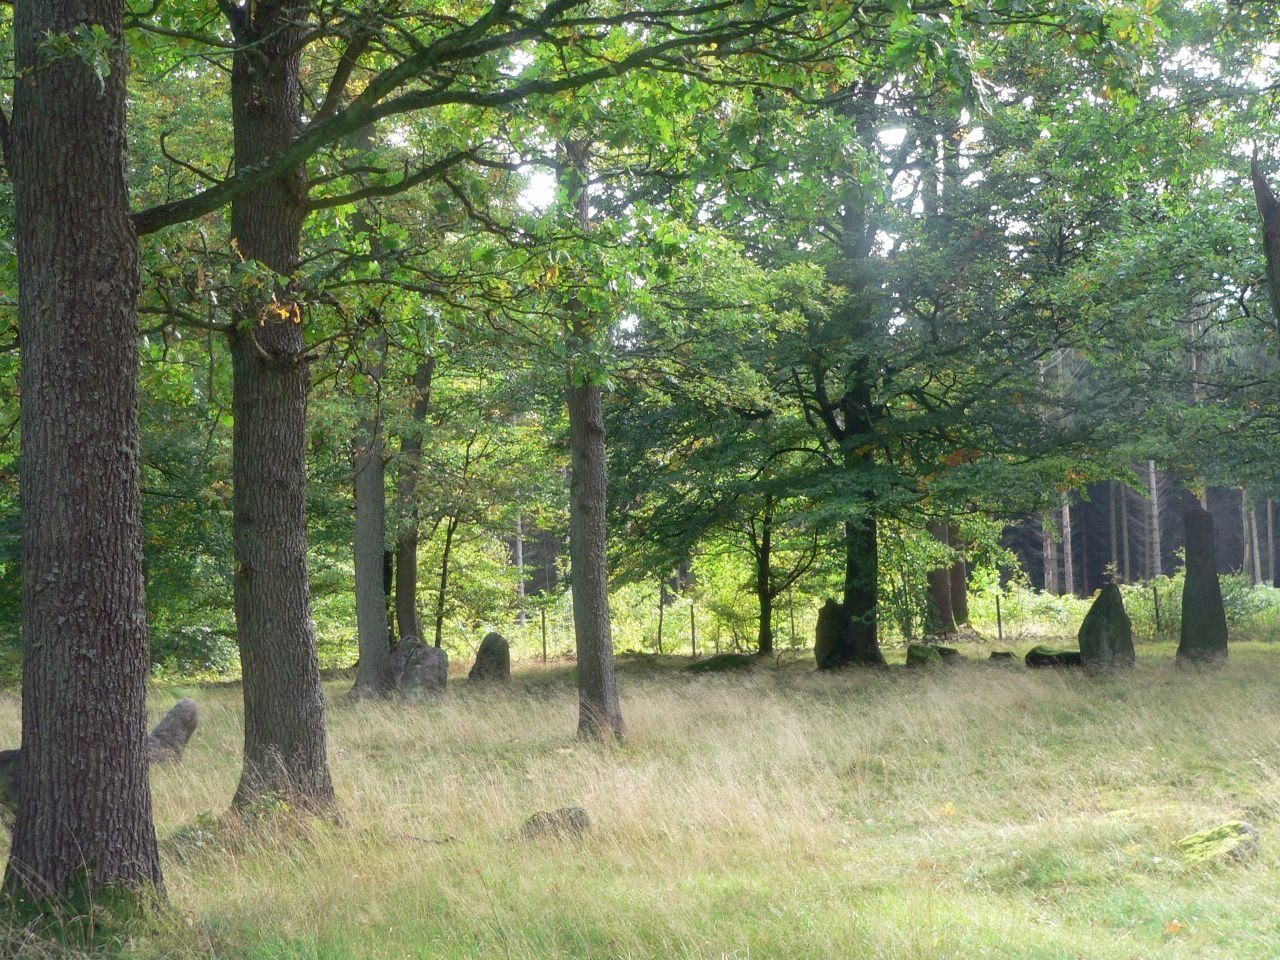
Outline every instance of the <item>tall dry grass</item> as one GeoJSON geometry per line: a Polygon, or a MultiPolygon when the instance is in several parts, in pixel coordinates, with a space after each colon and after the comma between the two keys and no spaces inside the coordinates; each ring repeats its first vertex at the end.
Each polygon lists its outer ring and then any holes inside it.
{"type": "MultiPolygon", "coordinates": [[[[623,672],[623,697],[630,735],[623,744],[585,744],[574,739],[576,697],[565,669],[527,669],[506,689],[457,681],[440,703],[351,703],[342,683],[329,686],[332,764],[345,821],[337,826],[272,815],[238,827],[220,822],[238,776],[241,724],[237,688],[154,690],[155,716],[183,694],[199,699],[203,720],[182,765],[155,770],[156,813],[173,913],[125,946],[130,957],[358,958],[755,957],[1015,958],[1280,957],[1280,873],[1271,837],[1280,809],[1280,657],[1266,647],[1238,645],[1227,668],[1207,675],[1176,672],[1166,648],[1145,649],[1136,672],[1110,680],[982,665],[936,673],[898,670],[819,676],[802,666],[759,669],[750,675],[693,676],[639,661],[623,672]],[[1231,817],[1249,818],[1263,833],[1263,856],[1250,865],[1191,870],[1177,861],[1176,838],[1231,817]],[[596,827],[581,841],[513,839],[522,821],[536,811],[573,804],[588,808],[596,827]]],[[[17,739],[17,701],[0,698],[0,741],[17,739]]]]}

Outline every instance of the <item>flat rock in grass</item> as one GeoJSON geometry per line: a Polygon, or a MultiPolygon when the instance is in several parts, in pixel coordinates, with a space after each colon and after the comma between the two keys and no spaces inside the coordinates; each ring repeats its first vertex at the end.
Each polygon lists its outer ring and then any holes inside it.
{"type": "Polygon", "coordinates": [[[484,637],[478,650],[475,662],[468,675],[469,679],[475,681],[493,680],[506,681],[510,679],[511,673],[509,642],[497,632],[490,632],[484,637]]]}
{"type": "Polygon", "coordinates": [[[1241,862],[1254,858],[1260,851],[1259,831],[1251,824],[1240,820],[1231,820],[1213,828],[1190,835],[1179,840],[1176,845],[1187,864],[1203,864],[1234,861],[1241,862]]]}
{"type": "Polygon", "coordinates": [[[399,689],[407,695],[433,696],[445,693],[447,684],[449,663],[447,654],[440,648],[420,644],[408,659],[399,679],[399,689]]]}
{"type": "Polygon", "coordinates": [[[757,661],[756,657],[747,654],[731,653],[722,653],[689,664],[683,668],[688,672],[703,673],[720,672],[755,668],[757,661]]]}
{"type": "Polygon", "coordinates": [[[1027,653],[1024,659],[1027,666],[1033,668],[1046,668],[1079,667],[1084,666],[1080,651],[1061,650],[1042,646],[1035,646],[1027,653]]]}
{"type": "Polygon", "coordinates": [[[198,725],[198,710],[195,701],[189,698],[184,698],[176,703],[154,729],[147,739],[146,746],[148,761],[152,763],[168,763],[180,761],[186,745],[198,725]]]}
{"type": "Polygon", "coordinates": [[[1130,619],[1125,611],[1119,586],[1113,583],[1104,586],[1091,606],[1080,627],[1078,638],[1083,665],[1092,672],[1134,667],[1135,656],[1130,619]]]}
{"type": "Polygon", "coordinates": [[[942,667],[944,663],[943,656],[936,645],[923,643],[914,643],[908,645],[906,649],[906,666],[910,668],[925,667],[942,667]]]}
{"type": "Polygon", "coordinates": [[[591,819],[585,808],[578,806],[570,806],[536,813],[525,822],[519,832],[520,838],[526,840],[547,837],[559,839],[572,839],[582,837],[591,829],[591,819]]]}

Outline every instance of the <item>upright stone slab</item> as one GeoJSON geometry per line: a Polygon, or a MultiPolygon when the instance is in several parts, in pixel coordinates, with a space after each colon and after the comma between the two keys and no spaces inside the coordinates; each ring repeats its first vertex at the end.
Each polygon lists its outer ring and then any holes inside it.
{"type": "Polygon", "coordinates": [[[408,664],[419,651],[426,648],[424,642],[416,636],[410,635],[403,637],[393,652],[391,658],[391,665],[393,677],[398,685],[408,664]]]}
{"type": "Polygon", "coordinates": [[[1186,537],[1186,563],[1182,603],[1181,633],[1177,654],[1178,665],[1218,665],[1226,660],[1228,633],[1217,568],[1212,515],[1197,506],[1184,514],[1186,537]]]}
{"type": "Polygon", "coordinates": [[[1085,617],[1078,634],[1081,658],[1086,669],[1097,671],[1133,667],[1135,659],[1131,622],[1125,610],[1119,586],[1113,583],[1104,586],[1085,617]]]}
{"type": "Polygon", "coordinates": [[[508,681],[511,675],[509,642],[497,632],[490,632],[484,637],[478,650],[475,662],[468,675],[469,679],[475,681],[491,680],[508,681]]]}
{"type": "Polygon", "coordinates": [[[150,763],[176,762],[180,760],[186,745],[198,725],[198,710],[195,701],[189,698],[184,698],[176,703],[158,724],[147,739],[147,756],[150,763]]]}
{"type": "Polygon", "coordinates": [[[448,658],[443,649],[419,643],[409,658],[400,677],[399,688],[405,695],[419,695],[430,696],[443,694],[446,690],[448,675],[448,658]]]}
{"type": "Polygon", "coordinates": [[[818,670],[827,670],[846,666],[849,662],[849,653],[846,646],[843,631],[844,620],[841,606],[837,601],[829,599],[820,610],[817,618],[815,644],[815,657],[818,670]]]}

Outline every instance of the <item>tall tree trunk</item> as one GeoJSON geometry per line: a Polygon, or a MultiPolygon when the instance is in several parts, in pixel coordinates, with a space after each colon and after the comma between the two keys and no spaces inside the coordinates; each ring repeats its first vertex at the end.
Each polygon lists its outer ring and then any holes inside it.
{"type": "MultiPolygon", "coordinates": [[[[355,591],[359,660],[352,695],[363,697],[383,697],[395,691],[395,679],[391,666],[384,575],[386,560],[386,517],[385,472],[381,403],[380,397],[372,401],[365,417],[357,427],[352,454],[355,508],[354,553],[355,591]]],[[[386,342],[386,333],[379,333],[367,347],[372,357],[361,365],[376,390],[381,382],[386,342]]]]}
{"type": "MultiPolygon", "coordinates": [[[[309,379],[299,305],[290,302],[288,287],[277,287],[272,303],[241,301],[230,343],[233,361],[234,599],[242,666],[245,707],[245,764],[233,803],[241,808],[265,796],[282,796],[307,809],[322,811],[334,805],[334,795],[326,755],[325,713],[310,606],[305,507],[306,408],[309,379]]],[[[287,147],[301,131],[299,63],[305,4],[287,3],[238,8],[234,27],[241,45],[232,59],[232,109],[236,169],[242,170],[287,147]]],[[[306,205],[305,171],[299,168],[238,195],[232,202],[231,233],[241,257],[260,262],[285,278],[296,269],[306,205]]]]}
{"type": "Polygon", "coordinates": [[[883,665],[885,661],[878,643],[878,604],[877,587],[878,561],[877,522],[873,512],[869,511],[862,519],[845,523],[845,547],[846,561],[843,593],[844,639],[852,664],[883,665]]]}
{"type": "Polygon", "coordinates": [[[434,617],[434,645],[438,648],[442,647],[443,626],[445,617],[448,586],[449,582],[452,545],[454,536],[459,522],[456,517],[449,517],[445,526],[445,539],[442,552],[437,594],[434,617]]]}
{"type": "MultiPolygon", "coordinates": [[[[593,371],[584,366],[593,344],[592,323],[583,304],[576,299],[569,304],[570,366],[566,391],[571,450],[570,529],[571,585],[579,682],[578,736],[589,738],[624,735],[624,725],[617,689],[608,592],[606,506],[607,486],[605,435],[601,389],[593,371]]],[[[585,232],[590,228],[590,205],[587,190],[588,149],[583,143],[565,142],[567,161],[564,170],[568,195],[574,206],[578,228],[585,232]]]]}
{"type": "Polygon", "coordinates": [[[1274,586],[1276,581],[1275,549],[1274,534],[1274,519],[1273,500],[1267,496],[1265,503],[1266,533],[1266,549],[1267,553],[1266,570],[1267,582],[1274,586]]]}
{"type": "Polygon", "coordinates": [[[1063,576],[1063,592],[1068,595],[1074,596],[1076,592],[1074,564],[1073,529],[1069,494],[1063,492],[1061,500],[1063,576]]]}
{"type": "Polygon", "coordinates": [[[76,4],[32,0],[14,5],[16,66],[12,136],[6,157],[15,189],[21,353],[22,640],[23,648],[21,786],[4,885],[16,898],[37,900],[58,911],[85,909],[82,898],[109,886],[145,897],[163,894],[145,751],[148,637],[144,597],[139,500],[138,351],[138,250],[126,182],[125,71],[121,2],[89,0],[76,4]],[[78,36],[88,22],[105,31],[110,69],[99,74],[80,56],[51,53],[45,38],[78,36]]]}
{"type": "Polygon", "coordinates": [[[524,556],[524,542],[523,519],[522,515],[518,513],[516,519],[516,532],[514,546],[514,556],[518,579],[517,589],[518,611],[518,622],[521,627],[527,626],[527,617],[525,605],[526,595],[526,590],[524,556]]]}
{"type": "MultiPolygon", "coordinates": [[[[926,575],[930,602],[928,632],[938,634],[955,634],[956,624],[953,611],[951,591],[951,564],[928,570],[926,575]]],[[[935,539],[944,544],[948,544],[948,525],[942,522],[932,521],[927,524],[927,530],[935,539]]]]}
{"type": "Polygon", "coordinates": [[[969,624],[967,566],[963,551],[965,545],[960,541],[955,524],[949,524],[947,528],[948,543],[959,553],[950,569],[950,595],[953,616],[957,626],[969,624]]]}
{"type": "Polygon", "coordinates": [[[774,509],[772,497],[766,496],[758,536],[751,536],[755,562],[755,587],[759,613],[757,643],[757,651],[760,656],[768,656],[773,654],[773,602],[774,596],[771,572],[774,509]]]}
{"type": "Polygon", "coordinates": [[[1122,575],[1124,582],[1131,582],[1132,578],[1130,543],[1129,494],[1127,486],[1121,485],[1120,491],[1121,531],[1122,558],[1123,562],[1122,575]]]}
{"type": "Polygon", "coordinates": [[[1159,484],[1154,460],[1147,460],[1150,501],[1150,515],[1148,535],[1148,566],[1149,576],[1154,579],[1162,574],[1162,550],[1160,520],[1159,484]]]}
{"type": "Polygon", "coordinates": [[[1046,510],[1042,515],[1042,547],[1044,591],[1055,595],[1059,593],[1058,584],[1058,567],[1055,546],[1055,530],[1050,511],[1046,510]]]}
{"type": "Polygon", "coordinates": [[[417,500],[417,488],[420,475],[423,445],[423,430],[430,402],[431,387],[436,363],[434,356],[429,356],[416,363],[413,379],[412,423],[400,443],[399,468],[397,498],[401,523],[395,546],[395,602],[397,626],[401,641],[407,637],[423,637],[417,604],[419,529],[419,508],[417,500]]]}
{"type": "Polygon", "coordinates": [[[1116,579],[1121,579],[1119,574],[1120,568],[1118,550],[1118,519],[1116,497],[1116,481],[1110,480],[1108,485],[1110,549],[1109,556],[1109,565],[1116,579]]]}

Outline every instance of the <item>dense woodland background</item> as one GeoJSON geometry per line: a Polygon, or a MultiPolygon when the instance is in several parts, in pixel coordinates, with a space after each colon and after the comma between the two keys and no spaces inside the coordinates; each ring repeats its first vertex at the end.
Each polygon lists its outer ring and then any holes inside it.
{"type": "MultiPolygon", "coordinates": [[[[1280,211],[1270,185],[1280,173],[1275,107],[1280,51],[1273,4],[1144,0],[887,0],[879,3],[469,4],[99,3],[81,16],[34,3],[2,14],[13,91],[5,99],[0,350],[0,636],[7,674],[24,679],[24,789],[8,882],[41,895],[63,889],[78,868],[76,830],[35,825],[36,804],[77,777],[57,762],[76,741],[76,698],[113,705],[94,758],[139,738],[147,669],[162,677],[243,676],[247,732],[237,808],[280,794],[317,813],[332,808],[319,667],[353,668],[356,695],[392,694],[391,650],[411,634],[466,660],[490,628],[513,636],[519,657],[577,657],[580,734],[622,735],[613,650],[774,652],[811,645],[819,606],[836,598],[844,663],[883,664],[882,644],[974,626],[986,635],[1030,629],[1056,601],[1120,580],[1153,639],[1175,621],[1183,512],[1200,504],[1213,513],[1232,622],[1265,634],[1273,622],[1276,573],[1280,211]]],[[[90,884],[159,880],[154,841],[119,873],[99,862],[90,884]]],[[[139,815],[125,849],[147,847],[146,764],[122,760],[139,815]]]]}

